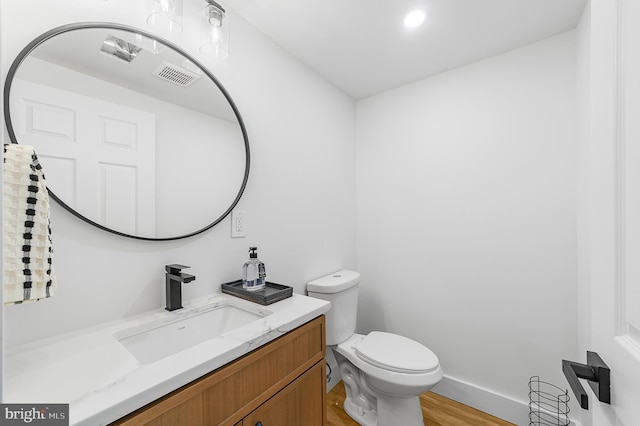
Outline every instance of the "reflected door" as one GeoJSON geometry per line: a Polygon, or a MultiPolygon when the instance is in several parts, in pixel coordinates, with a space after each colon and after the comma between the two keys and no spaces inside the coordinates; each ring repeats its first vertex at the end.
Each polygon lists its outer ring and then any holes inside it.
{"type": "Polygon", "coordinates": [[[20,96],[13,96],[11,108],[14,113],[15,131],[20,142],[26,145],[35,145],[49,185],[56,188],[56,195],[85,217],[99,217],[98,224],[130,234],[155,235],[155,116],[147,112],[23,80],[15,80],[13,84],[20,96]]]}

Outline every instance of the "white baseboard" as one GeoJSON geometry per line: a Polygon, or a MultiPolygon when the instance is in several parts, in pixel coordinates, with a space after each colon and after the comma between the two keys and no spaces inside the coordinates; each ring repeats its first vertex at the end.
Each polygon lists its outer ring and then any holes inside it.
{"type": "MultiPolygon", "coordinates": [[[[444,376],[441,382],[432,389],[433,392],[497,417],[515,424],[519,426],[529,424],[528,415],[529,414],[528,401],[520,401],[494,392],[472,384],[448,376],[444,376]]],[[[580,422],[572,420],[570,426],[581,426],[580,422]]]]}

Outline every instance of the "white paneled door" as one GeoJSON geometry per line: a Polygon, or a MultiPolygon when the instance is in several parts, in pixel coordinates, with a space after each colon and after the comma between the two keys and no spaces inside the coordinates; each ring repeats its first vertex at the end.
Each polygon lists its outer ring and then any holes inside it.
{"type": "Polygon", "coordinates": [[[124,233],[155,236],[155,116],[148,112],[67,91],[22,80],[14,80],[12,87],[11,108],[16,136],[20,143],[34,146],[41,160],[50,189],[63,201],[78,212],[104,226],[124,233]]]}
{"type": "Polygon", "coordinates": [[[591,334],[591,350],[598,352],[611,369],[611,405],[599,403],[589,390],[593,426],[621,425],[630,426],[640,425],[640,3],[636,0],[591,0],[591,106],[590,110],[591,138],[589,155],[590,227],[591,334]]]}

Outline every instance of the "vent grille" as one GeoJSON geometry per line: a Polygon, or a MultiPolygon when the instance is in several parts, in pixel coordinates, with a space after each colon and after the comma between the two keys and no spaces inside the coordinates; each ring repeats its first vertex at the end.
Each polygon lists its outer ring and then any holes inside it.
{"type": "Polygon", "coordinates": [[[153,75],[154,75],[164,80],[183,87],[188,87],[201,77],[198,74],[187,70],[183,68],[164,61],[161,65],[154,70],[153,75]]]}

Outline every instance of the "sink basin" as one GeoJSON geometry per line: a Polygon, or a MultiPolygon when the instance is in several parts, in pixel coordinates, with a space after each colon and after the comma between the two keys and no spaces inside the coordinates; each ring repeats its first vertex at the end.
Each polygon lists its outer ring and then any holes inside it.
{"type": "Polygon", "coordinates": [[[260,307],[255,307],[230,300],[212,305],[190,310],[182,310],[176,313],[167,313],[167,317],[151,321],[114,333],[114,337],[142,364],[149,364],[194,346],[205,341],[215,338],[271,314],[271,312],[260,307]]]}

